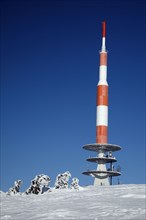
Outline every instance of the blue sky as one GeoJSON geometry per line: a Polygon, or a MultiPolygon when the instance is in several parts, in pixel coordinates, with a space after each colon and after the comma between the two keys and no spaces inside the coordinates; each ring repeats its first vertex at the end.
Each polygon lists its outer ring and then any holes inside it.
{"type": "MultiPolygon", "coordinates": [[[[145,40],[146,36],[145,11],[145,0],[139,0],[70,0],[46,0],[24,1],[6,0],[1,2],[1,118],[1,189],[7,191],[16,179],[23,179],[22,191],[29,187],[30,181],[36,175],[42,173],[49,175],[51,179],[50,185],[53,186],[57,174],[68,170],[72,173],[72,177],[79,177],[81,185],[93,184],[93,178],[81,174],[89,168],[96,168],[96,164],[86,162],[86,158],[97,154],[82,149],[83,145],[95,142],[96,108],[96,86],[98,81],[99,59],[99,51],[101,47],[101,21],[106,20],[107,26],[108,73],[109,95],[109,143],[121,145],[123,150],[115,153],[122,171],[121,182],[126,184],[137,183],[135,184],[145,183],[145,70],[146,49],[145,40]]],[[[113,182],[117,183],[117,177],[113,182]]]]}

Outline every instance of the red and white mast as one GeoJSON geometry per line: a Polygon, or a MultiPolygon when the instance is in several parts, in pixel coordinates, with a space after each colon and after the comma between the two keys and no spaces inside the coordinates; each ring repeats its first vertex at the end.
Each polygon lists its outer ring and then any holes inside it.
{"type": "Polygon", "coordinates": [[[96,143],[100,144],[107,143],[108,143],[108,93],[107,74],[107,60],[106,41],[106,21],[102,22],[102,45],[100,54],[100,58],[99,77],[99,81],[97,87],[97,97],[96,104],[97,108],[96,113],[97,111],[96,118],[96,143]]]}
{"type": "Polygon", "coordinates": [[[96,111],[96,143],[84,145],[83,148],[84,149],[97,152],[97,156],[88,158],[87,161],[92,162],[94,162],[98,164],[96,170],[89,170],[82,173],[96,178],[94,180],[94,184],[95,186],[102,185],[112,185],[112,177],[121,175],[120,171],[118,170],[114,170],[113,165],[116,161],[117,161],[115,157],[113,157],[112,152],[117,151],[121,149],[121,147],[117,145],[108,143],[108,93],[107,72],[107,61],[106,40],[106,25],[105,21],[103,22],[102,23],[102,45],[100,53],[100,58],[99,77],[99,81],[97,85],[97,89],[96,106],[97,110],[96,111]],[[107,169],[106,166],[107,163],[110,164],[110,168],[107,169]]]}

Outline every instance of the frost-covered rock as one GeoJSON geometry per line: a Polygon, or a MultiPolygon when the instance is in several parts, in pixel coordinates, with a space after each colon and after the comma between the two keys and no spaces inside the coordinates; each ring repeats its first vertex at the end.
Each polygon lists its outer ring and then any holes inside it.
{"type": "Polygon", "coordinates": [[[48,184],[49,184],[51,179],[50,178],[49,176],[42,174],[38,175],[36,175],[36,176],[31,182],[31,183],[30,187],[26,190],[25,194],[41,194],[51,189],[49,188],[48,184]]]}
{"type": "Polygon", "coordinates": [[[16,180],[18,181],[14,181],[14,186],[10,188],[6,194],[9,195],[11,195],[18,194],[20,190],[20,185],[21,187],[22,181],[20,180],[16,180]]]}
{"type": "Polygon", "coordinates": [[[49,184],[51,180],[49,176],[43,174],[39,176],[41,177],[38,178],[38,182],[40,186],[40,193],[42,194],[46,192],[50,192],[51,191],[49,185],[49,184]]]}
{"type": "Polygon", "coordinates": [[[69,186],[68,182],[71,176],[70,172],[68,171],[64,172],[66,173],[59,174],[57,175],[55,183],[55,189],[64,189],[68,188],[68,184],[69,186]]]}
{"type": "Polygon", "coordinates": [[[80,188],[79,183],[79,179],[75,177],[71,179],[73,180],[72,181],[70,187],[72,189],[79,190],[79,186],[80,188]]]}
{"type": "Polygon", "coordinates": [[[31,181],[31,185],[30,186],[26,191],[25,193],[28,194],[39,194],[40,190],[40,188],[38,183],[35,179],[31,181]]]}

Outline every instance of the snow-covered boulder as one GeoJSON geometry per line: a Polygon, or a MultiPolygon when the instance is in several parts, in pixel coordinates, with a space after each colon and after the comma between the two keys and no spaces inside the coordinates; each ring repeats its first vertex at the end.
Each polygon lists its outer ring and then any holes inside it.
{"type": "Polygon", "coordinates": [[[50,191],[50,187],[47,185],[49,184],[51,179],[50,178],[49,176],[42,174],[38,175],[36,175],[34,179],[31,182],[31,183],[30,187],[26,190],[25,194],[42,194],[47,191],[50,191]]]}
{"type": "Polygon", "coordinates": [[[72,183],[71,181],[70,188],[72,189],[79,190],[79,179],[75,177],[73,178],[72,179],[72,183]]]}
{"type": "Polygon", "coordinates": [[[14,195],[19,193],[21,184],[22,184],[22,181],[20,180],[16,180],[18,181],[14,181],[14,186],[10,188],[9,189],[7,193],[5,194],[10,195],[14,195]]]}
{"type": "Polygon", "coordinates": [[[57,175],[55,183],[55,189],[64,189],[68,188],[69,185],[68,182],[71,176],[70,172],[68,171],[64,172],[66,173],[59,174],[57,175]]]}

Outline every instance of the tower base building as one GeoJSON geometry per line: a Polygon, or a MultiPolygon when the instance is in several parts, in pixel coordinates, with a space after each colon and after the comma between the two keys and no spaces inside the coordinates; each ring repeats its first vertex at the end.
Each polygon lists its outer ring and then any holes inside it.
{"type": "Polygon", "coordinates": [[[97,157],[91,157],[86,160],[89,162],[94,162],[98,164],[97,166],[97,170],[90,170],[83,172],[83,174],[91,176],[95,178],[94,183],[95,186],[104,185],[112,185],[112,177],[121,175],[120,170],[120,169],[115,170],[113,164],[113,163],[118,161],[116,159],[113,155],[112,152],[120,150],[121,148],[120,146],[111,144],[90,144],[83,146],[83,149],[91,151],[94,151],[98,153],[97,157]],[[106,164],[109,164],[109,168],[107,170],[106,164]]]}

